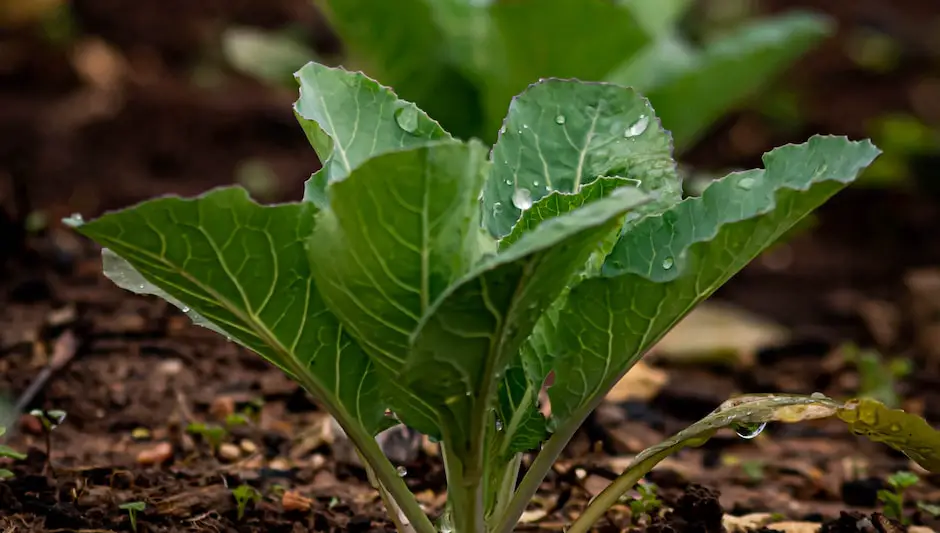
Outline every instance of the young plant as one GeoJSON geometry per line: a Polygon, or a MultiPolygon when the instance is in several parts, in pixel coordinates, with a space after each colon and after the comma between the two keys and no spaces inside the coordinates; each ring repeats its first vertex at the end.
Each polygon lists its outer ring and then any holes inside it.
{"type": "MultiPolygon", "coordinates": [[[[76,216],[65,221],[103,246],[104,273],[119,285],[134,292],[161,296],[189,314],[193,320],[257,352],[303,385],[332,415],[355,446],[401,531],[428,533],[435,529],[374,437],[401,422],[440,441],[448,485],[447,520],[457,533],[510,532],[568,441],[613,385],[678,321],[808,213],[852,181],[879,153],[871,143],[821,136],[765,154],[764,169],[735,173],[714,182],[699,197],[682,199],[669,137],[646,99],[630,89],[610,84],[551,79],[533,85],[513,100],[496,144],[489,151],[478,141],[458,141],[413,104],[361,74],[310,63],[298,72],[301,92],[294,111],[323,165],[307,182],[303,202],[260,206],[238,187],[222,188],[193,199],[161,198],[87,222],[76,216]],[[538,398],[548,374],[554,374],[550,416],[542,415],[538,398]],[[539,451],[518,485],[522,453],[539,451]]],[[[748,427],[766,420],[742,417],[727,420],[748,427]]]]}
{"type": "Polygon", "coordinates": [[[693,5],[690,0],[629,1],[589,0],[442,1],[438,0],[316,0],[354,60],[370,73],[394,87],[403,98],[416,102],[459,138],[477,137],[492,143],[511,98],[539,79],[553,77],[604,80],[636,88],[648,96],[667,130],[671,130],[677,150],[688,148],[714,122],[768,84],[831,31],[831,23],[819,15],[797,12],[750,21],[698,46],[679,27],[693,5]]]}
{"type": "Polygon", "coordinates": [[[898,520],[905,524],[910,523],[905,517],[903,512],[904,504],[904,494],[906,490],[918,483],[920,479],[916,474],[906,471],[898,471],[887,478],[887,482],[891,490],[882,489],[877,492],[878,501],[881,501],[884,507],[884,515],[898,520]]]}
{"type": "MultiPolygon", "coordinates": [[[[8,446],[0,444],[0,458],[4,458],[16,460],[22,460],[26,458],[26,455],[18,452],[8,446]]],[[[14,474],[9,470],[0,467],[0,479],[7,479],[13,477],[14,474]]],[[[6,427],[0,425],[0,438],[6,433],[6,427]]]]}
{"type": "Polygon", "coordinates": [[[39,409],[35,409],[30,412],[30,415],[38,419],[43,427],[43,433],[45,441],[46,461],[45,469],[47,469],[55,475],[54,469],[52,465],[51,454],[52,443],[51,439],[52,433],[56,428],[64,422],[67,416],[66,412],[62,410],[50,410],[46,411],[39,409]]]}
{"type": "Polygon", "coordinates": [[[262,496],[258,490],[251,486],[246,484],[243,484],[231,490],[234,499],[235,497],[237,508],[237,518],[240,522],[243,518],[246,510],[249,503],[257,504],[261,499],[262,496]]]}
{"type": "Polygon", "coordinates": [[[877,350],[862,350],[852,345],[843,346],[846,360],[856,366],[859,376],[859,389],[857,395],[861,397],[869,397],[877,400],[890,407],[898,407],[901,403],[901,399],[898,394],[898,382],[908,376],[912,371],[912,364],[910,359],[904,358],[895,358],[887,361],[877,350]]]}
{"type": "Polygon", "coordinates": [[[137,513],[142,512],[146,509],[146,505],[143,501],[127,502],[120,505],[119,509],[127,511],[129,520],[132,530],[136,533],[137,529],[137,513]]]}
{"type": "Polygon", "coordinates": [[[663,505],[657,494],[658,488],[654,483],[645,483],[641,481],[635,486],[638,493],[636,498],[630,499],[628,504],[631,511],[631,522],[637,525],[644,520],[649,520],[654,512],[660,510],[663,505]]]}
{"type": "Polygon", "coordinates": [[[200,436],[205,443],[209,445],[211,451],[214,455],[218,450],[229,434],[226,428],[219,426],[197,422],[193,422],[188,425],[186,429],[187,433],[200,436]]]}

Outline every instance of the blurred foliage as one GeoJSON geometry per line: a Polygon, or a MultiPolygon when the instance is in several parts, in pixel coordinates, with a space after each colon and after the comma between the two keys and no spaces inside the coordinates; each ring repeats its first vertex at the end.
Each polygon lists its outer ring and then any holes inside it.
{"type": "Polygon", "coordinates": [[[505,3],[486,0],[317,0],[349,52],[348,67],[361,68],[438,118],[446,129],[461,137],[477,137],[492,142],[512,97],[540,78],[554,77],[609,81],[635,87],[652,101],[666,128],[672,131],[678,149],[687,148],[718,118],[750,97],[829,32],[830,22],[819,16],[801,12],[731,23],[716,32],[700,32],[699,38],[682,28],[683,21],[690,16],[691,0],[619,0],[519,0],[505,3]]]}
{"type": "Polygon", "coordinates": [[[887,360],[876,350],[862,350],[850,343],[842,347],[842,352],[846,361],[855,365],[859,375],[858,397],[869,398],[879,401],[890,408],[895,408],[901,405],[901,399],[897,391],[898,387],[898,381],[909,375],[912,371],[912,362],[906,358],[896,358],[887,360]]]}
{"type": "Polygon", "coordinates": [[[883,157],[870,166],[858,181],[859,185],[904,187],[913,185],[919,174],[911,165],[920,157],[940,157],[940,131],[931,127],[915,116],[907,114],[888,114],[871,121],[869,128],[871,137],[884,149],[883,157]]]}

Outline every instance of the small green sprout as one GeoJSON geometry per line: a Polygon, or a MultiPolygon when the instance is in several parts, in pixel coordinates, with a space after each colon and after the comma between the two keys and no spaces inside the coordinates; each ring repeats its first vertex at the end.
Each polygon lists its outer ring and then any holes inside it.
{"type": "Polygon", "coordinates": [[[261,499],[261,493],[256,489],[247,484],[243,484],[232,490],[232,494],[236,501],[237,507],[237,518],[239,521],[243,519],[248,503],[251,502],[257,504],[261,499]]]}
{"type": "Polygon", "coordinates": [[[892,490],[882,489],[877,492],[877,496],[884,506],[884,515],[898,520],[905,524],[910,521],[903,516],[904,496],[905,490],[919,482],[919,478],[916,474],[905,471],[898,471],[887,478],[887,482],[892,490]]]}
{"type": "Polygon", "coordinates": [[[191,423],[186,427],[186,432],[193,435],[199,435],[210,447],[213,453],[215,453],[228,435],[228,431],[223,427],[202,423],[191,423]]]}
{"type": "Polygon", "coordinates": [[[654,512],[662,508],[662,502],[657,496],[658,488],[654,483],[641,481],[636,487],[638,494],[634,499],[627,501],[631,512],[631,522],[638,525],[641,521],[649,521],[654,512]]]}
{"type": "Polygon", "coordinates": [[[137,513],[145,510],[146,504],[141,501],[135,501],[119,505],[119,509],[127,511],[132,530],[135,532],[137,531],[137,513]]]}
{"type": "Polygon", "coordinates": [[[246,414],[242,412],[238,412],[227,415],[224,422],[225,426],[229,428],[248,425],[250,420],[246,414]]]}
{"type": "Polygon", "coordinates": [[[743,473],[753,482],[761,482],[765,477],[765,462],[754,458],[754,460],[741,461],[740,467],[743,473]]]}
{"type": "Polygon", "coordinates": [[[51,436],[52,432],[60,426],[65,420],[68,414],[64,411],[55,409],[49,410],[34,409],[29,414],[39,420],[44,430],[46,461],[45,467],[55,475],[55,472],[52,466],[51,455],[51,447],[52,449],[51,436]]]}
{"type": "Polygon", "coordinates": [[[859,375],[859,387],[858,396],[872,398],[879,401],[892,408],[899,408],[901,400],[897,394],[898,381],[909,375],[913,369],[910,359],[904,358],[885,359],[877,350],[861,350],[853,345],[844,346],[845,360],[855,364],[859,375]]]}
{"type": "Polygon", "coordinates": [[[48,432],[53,430],[63,423],[67,416],[66,412],[62,410],[52,410],[44,411],[39,409],[35,409],[30,412],[30,415],[36,417],[41,423],[44,429],[48,432]]]}

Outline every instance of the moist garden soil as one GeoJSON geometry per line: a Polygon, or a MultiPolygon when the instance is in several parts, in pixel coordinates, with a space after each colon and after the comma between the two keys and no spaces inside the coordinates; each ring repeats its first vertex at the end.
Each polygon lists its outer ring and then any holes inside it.
{"type": "MultiPolygon", "coordinates": [[[[0,247],[0,389],[7,397],[3,417],[36,380],[43,382],[23,409],[64,409],[68,419],[50,435],[51,457],[37,419],[14,412],[9,443],[29,456],[9,467],[16,477],[0,483],[0,531],[130,531],[132,526],[122,503],[145,502],[136,519],[138,531],[390,531],[381,504],[341,436],[300,389],[253,354],[195,325],[167,303],[122,292],[101,275],[98,251],[55,222],[74,211],[90,216],[164,193],[189,195],[232,182],[245,163],[262,161],[276,177],[265,184],[271,200],[294,199],[317,162],[289,111],[293,91],[268,88],[206,65],[218,29],[231,22],[277,26],[292,20],[310,33],[318,50],[334,54],[339,48],[307,1],[247,2],[140,2],[117,9],[109,0],[76,0],[73,8],[85,32],[77,51],[66,52],[21,30],[0,33],[0,49],[9,60],[0,72],[0,247]],[[185,431],[190,423],[221,424],[243,414],[218,446],[185,431]],[[240,516],[231,490],[245,483],[262,495],[240,516]],[[50,221],[43,230],[27,231],[23,225],[40,227],[36,212],[50,221]],[[68,360],[45,381],[43,368],[68,360]]],[[[940,424],[940,358],[936,303],[940,301],[940,199],[925,192],[850,189],[820,211],[816,226],[748,267],[715,297],[790,327],[792,340],[760,350],[753,365],[678,365],[654,360],[669,379],[651,399],[606,402],[585,425],[547,480],[521,529],[558,532],[640,450],[702,417],[733,393],[774,391],[851,396],[859,386],[859,373],[846,360],[848,342],[912,360],[917,370],[897,386],[905,408],[940,424]]],[[[880,516],[876,493],[892,471],[914,468],[903,455],[847,434],[838,423],[772,427],[757,439],[745,441],[729,432],[669,460],[650,476],[671,512],[632,523],[626,506],[613,509],[599,529],[719,532],[724,514],[777,513],[791,520],[826,521],[827,531],[858,530],[859,519],[868,517],[874,529],[893,532],[898,526],[880,516]]],[[[921,21],[940,15],[940,5],[926,1],[778,2],[771,7],[806,6],[830,12],[849,28],[886,20],[905,53],[892,73],[874,75],[855,66],[845,54],[847,31],[795,68],[790,78],[803,96],[803,126],[784,131],[756,112],[740,112],[720,124],[687,158],[703,169],[757,164],[763,150],[822,131],[866,137],[868,121],[890,110],[909,110],[931,67],[923,51],[921,21]]],[[[430,511],[443,504],[444,476],[430,442],[397,445],[407,482],[430,511]]],[[[908,500],[940,504],[940,478],[924,474],[908,500]]],[[[937,520],[911,506],[908,514],[918,523],[937,528],[937,520]]],[[[917,161],[919,175],[936,177],[936,162],[917,161]]]]}

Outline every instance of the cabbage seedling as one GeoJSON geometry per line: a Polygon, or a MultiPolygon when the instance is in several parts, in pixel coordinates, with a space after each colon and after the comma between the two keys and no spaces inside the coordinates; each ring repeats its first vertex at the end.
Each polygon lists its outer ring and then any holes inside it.
{"type": "MultiPolygon", "coordinates": [[[[238,187],[220,188],[195,198],[163,197],[86,222],[76,215],[65,221],[103,246],[104,273],[123,288],[168,299],[200,324],[255,351],[304,386],[336,420],[357,449],[400,530],[427,533],[436,530],[374,437],[401,422],[440,441],[448,485],[447,527],[459,533],[510,532],[550,468],[582,422],[629,369],[679,320],[811,211],[847,185],[880,153],[870,142],[822,135],[766,153],[763,169],[733,173],[712,183],[699,197],[682,198],[670,138],[647,100],[631,89],[610,84],[551,79],[538,82],[513,99],[494,147],[455,139],[423,111],[362,74],[310,63],[296,74],[301,88],[294,112],[323,165],[307,182],[303,202],[260,206],[238,187]],[[554,373],[550,416],[540,410],[539,394],[548,375],[554,373]],[[522,453],[539,451],[518,485],[522,453]]],[[[740,414],[721,423],[758,424],[766,420],[740,414]]]]}

